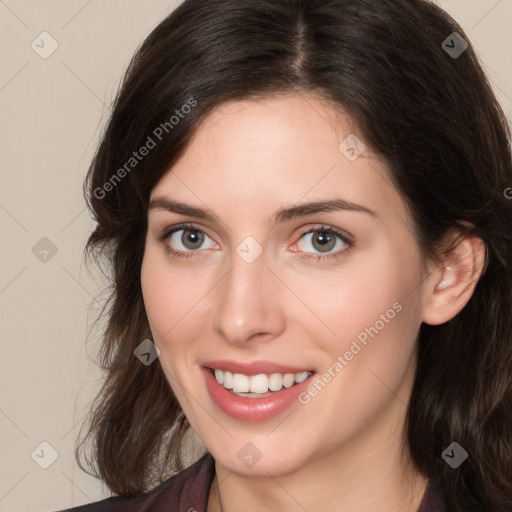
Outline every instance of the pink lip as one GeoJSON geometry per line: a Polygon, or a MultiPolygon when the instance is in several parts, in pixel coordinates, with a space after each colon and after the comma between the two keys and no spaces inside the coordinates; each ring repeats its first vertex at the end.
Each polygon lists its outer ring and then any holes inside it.
{"type": "Polygon", "coordinates": [[[215,361],[208,361],[202,364],[202,366],[212,369],[219,369],[225,371],[229,371],[233,373],[239,373],[250,376],[259,374],[286,373],[301,373],[305,371],[312,371],[311,369],[300,368],[282,365],[266,361],[256,361],[247,363],[225,360],[217,360],[215,361]]]}
{"type": "MultiPolygon", "coordinates": [[[[201,369],[205,378],[206,386],[213,401],[224,413],[236,419],[251,422],[263,421],[278,415],[284,411],[294,403],[298,401],[298,395],[311,385],[312,381],[311,379],[315,377],[316,373],[310,376],[304,381],[289,388],[283,388],[281,391],[275,392],[270,396],[258,398],[249,398],[236,395],[219,384],[213,374],[211,368],[203,367],[201,369]]],[[[275,366],[272,366],[272,372],[254,370],[250,375],[261,373],[300,373],[293,371],[274,371],[275,366]]],[[[244,372],[240,371],[240,373],[246,372],[248,368],[244,368],[244,372]]],[[[269,368],[268,364],[265,369],[269,368]]],[[[217,366],[215,368],[222,369],[217,366]]]]}

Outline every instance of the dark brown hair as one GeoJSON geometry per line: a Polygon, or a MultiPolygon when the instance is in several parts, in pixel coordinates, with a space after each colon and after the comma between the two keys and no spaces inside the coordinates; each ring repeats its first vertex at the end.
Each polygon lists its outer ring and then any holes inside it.
{"type": "Polygon", "coordinates": [[[108,266],[112,293],[104,308],[107,319],[101,338],[100,363],[106,374],[105,382],[92,407],[87,435],[76,447],[77,462],[86,440],[92,440],[94,462],[87,463],[114,493],[128,497],[149,489],[183,467],[179,448],[189,426],[159,364],[144,366],[134,355],[134,348],[151,335],[141,293],[140,273],[145,242],[150,191],[183,153],[199,125],[215,107],[228,100],[262,98],[283,93],[314,93],[351,115],[367,145],[389,166],[391,178],[409,208],[424,261],[440,261],[443,236],[451,230],[482,238],[487,247],[488,265],[466,307],[450,321],[438,326],[421,325],[419,339],[419,360],[405,427],[413,463],[420,472],[441,482],[451,510],[503,511],[512,509],[512,206],[503,191],[512,185],[512,164],[509,127],[471,45],[460,55],[450,54],[443,42],[455,32],[468,41],[461,27],[439,7],[424,0],[186,0],[154,29],[133,57],[116,98],[112,112],[84,184],[87,204],[97,224],[87,243],[85,254],[108,266]],[[455,440],[468,452],[468,460],[453,470],[440,455],[455,440]],[[151,138],[156,144],[143,159],[130,160],[151,138]]]}

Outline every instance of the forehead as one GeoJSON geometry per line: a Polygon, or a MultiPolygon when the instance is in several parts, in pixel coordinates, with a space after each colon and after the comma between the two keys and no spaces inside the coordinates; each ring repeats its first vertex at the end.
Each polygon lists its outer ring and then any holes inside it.
{"type": "Polygon", "coordinates": [[[278,205],[296,204],[300,202],[338,198],[371,206],[372,209],[393,209],[402,216],[406,213],[400,196],[391,184],[387,168],[368,148],[356,159],[346,157],[347,142],[359,141],[364,144],[354,121],[340,109],[317,97],[308,95],[291,94],[284,96],[226,102],[214,109],[199,126],[182,156],[156,186],[151,195],[170,195],[175,198],[222,209],[229,205],[259,213],[271,215],[278,205]]]}

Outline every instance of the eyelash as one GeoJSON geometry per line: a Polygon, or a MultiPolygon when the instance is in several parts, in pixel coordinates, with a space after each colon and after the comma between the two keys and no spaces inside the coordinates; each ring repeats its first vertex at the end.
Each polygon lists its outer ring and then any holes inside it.
{"type": "MultiPolygon", "coordinates": [[[[343,242],[347,246],[343,249],[337,251],[339,252],[321,255],[317,254],[308,254],[300,257],[309,261],[314,260],[318,262],[322,262],[328,259],[339,259],[348,253],[354,247],[355,243],[337,229],[329,226],[321,225],[320,227],[316,227],[302,233],[299,238],[300,239],[306,235],[317,232],[333,234],[343,242]]],[[[156,239],[163,243],[166,253],[175,258],[182,258],[186,259],[193,258],[199,251],[178,251],[171,249],[167,241],[175,232],[186,229],[202,233],[208,236],[204,230],[193,224],[185,223],[173,227],[172,229],[165,229],[156,239]]]]}

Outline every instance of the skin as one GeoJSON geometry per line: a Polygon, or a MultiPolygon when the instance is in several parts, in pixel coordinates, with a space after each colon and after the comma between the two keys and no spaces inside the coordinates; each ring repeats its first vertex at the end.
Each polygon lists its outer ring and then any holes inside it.
{"type": "Polygon", "coordinates": [[[417,333],[422,322],[440,324],[455,316],[469,300],[484,262],[484,248],[480,239],[464,238],[458,251],[445,260],[451,271],[440,265],[423,272],[421,255],[404,201],[390,182],[386,166],[368,149],[352,163],[338,148],[341,141],[358,130],[347,116],[337,116],[329,104],[314,96],[296,94],[265,99],[229,102],[215,109],[200,126],[185,154],[151,191],[151,199],[164,196],[213,211],[220,221],[207,221],[158,209],[150,210],[141,281],[146,310],[162,368],[191,425],[216,462],[216,474],[211,490],[207,511],[328,511],[361,512],[378,510],[417,511],[428,480],[407,466],[408,456],[400,451],[404,420],[416,368],[417,333]],[[267,360],[325,372],[349,349],[353,340],[397,302],[403,307],[306,406],[298,402],[277,417],[261,422],[244,422],[225,415],[210,398],[200,371],[201,364],[210,359],[267,360]],[[355,211],[322,212],[272,225],[269,220],[278,208],[311,201],[341,198],[374,210],[378,217],[355,211]],[[159,232],[183,222],[191,222],[207,234],[190,259],[172,257],[165,250],[165,246],[181,251],[191,250],[181,230],[164,241],[158,240],[159,232]],[[341,239],[322,252],[316,242],[322,225],[347,233],[356,243],[351,250],[341,239]],[[253,263],[246,263],[235,250],[248,235],[254,238],[264,251],[253,263]],[[254,444],[263,456],[251,469],[243,465],[236,454],[248,441],[254,444]],[[323,261],[307,260],[308,255],[332,255],[323,261]],[[311,235],[301,236],[312,228],[319,230],[311,235]]]}

